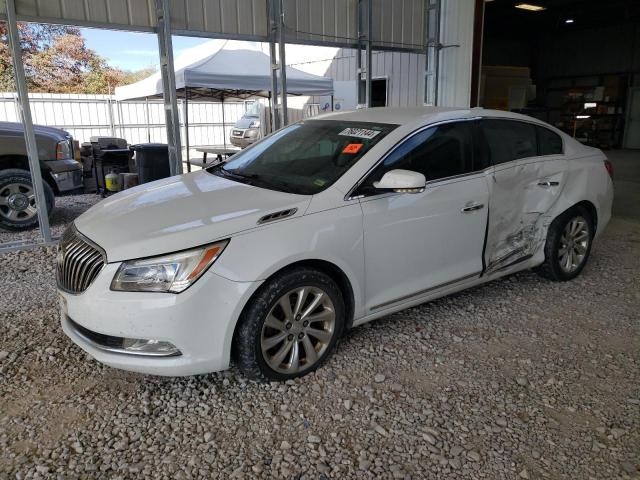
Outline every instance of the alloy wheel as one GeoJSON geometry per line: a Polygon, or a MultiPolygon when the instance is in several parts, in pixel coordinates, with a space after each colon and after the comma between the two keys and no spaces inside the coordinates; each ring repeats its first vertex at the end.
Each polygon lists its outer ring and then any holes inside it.
{"type": "Polygon", "coordinates": [[[4,186],[0,188],[0,216],[12,222],[20,222],[32,219],[37,213],[35,198],[35,194],[32,185],[27,183],[15,182],[4,186]]]}
{"type": "Polygon", "coordinates": [[[331,343],[335,333],[336,317],[334,305],[328,294],[318,287],[304,286],[290,291],[284,295],[276,302],[265,319],[261,334],[260,345],[264,359],[270,368],[277,372],[289,374],[296,374],[311,367],[318,362],[331,343]]]}
{"type": "Polygon", "coordinates": [[[589,243],[591,239],[590,236],[589,225],[586,219],[581,216],[576,216],[567,223],[560,239],[560,243],[558,253],[558,261],[561,269],[566,273],[572,273],[579,268],[582,264],[588,251],[589,243]]]}

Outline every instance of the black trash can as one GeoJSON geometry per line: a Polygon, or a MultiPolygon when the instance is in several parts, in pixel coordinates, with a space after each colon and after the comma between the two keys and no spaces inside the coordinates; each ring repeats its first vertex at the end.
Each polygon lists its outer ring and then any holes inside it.
{"type": "Polygon", "coordinates": [[[170,167],[168,149],[168,145],[157,143],[148,143],[144,144],[137,144],[130,147],[135,153],[135,159],[138,172],[138,182],[141,184],[169,177],[170,175],[170,167]]]}

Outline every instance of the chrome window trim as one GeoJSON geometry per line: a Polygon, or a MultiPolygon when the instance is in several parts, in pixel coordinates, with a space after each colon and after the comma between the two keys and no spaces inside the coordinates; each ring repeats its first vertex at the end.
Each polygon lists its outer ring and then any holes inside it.
{"type": "MultiPolygon", "coordinates": [[[[427,129],[451,123],[470,122],[481,120],[484,117],[474,117],[472,118],[465,118],[445,120],[422,126],[406,135],[392,146],[372,167],[368,169],[366,173],[357,181],[344,197],[344,201],[348,201],[358,199],[365,198],[363,195],[352,195],[359,188],[369,175],[395,151],[408,140],[427,129]]],[[[482,172],[483,170],[470,172],[454,176],[431,180],[426,185],[458,177],[466,176],[482,172]]],[[[367,196],[367,198],[377,197],[391,192],[381,192],[380,194],[367,196]]]]}

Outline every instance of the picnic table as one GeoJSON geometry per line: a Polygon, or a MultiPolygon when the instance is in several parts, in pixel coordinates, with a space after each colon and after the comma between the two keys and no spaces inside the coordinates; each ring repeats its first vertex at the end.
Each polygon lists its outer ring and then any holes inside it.
{"type": "Polygon", "coordinates": [[[240,151],[239,149],[234,149],[215,147],[199,147],[195,149],[204,154],[202,160],[202,165],[199,165],[200,162],[192,161],[192,163],[197,165],[203,167],[207,166],[207,155],[215,155],[218,162],[221,162],[228,157],[240,151]]]}

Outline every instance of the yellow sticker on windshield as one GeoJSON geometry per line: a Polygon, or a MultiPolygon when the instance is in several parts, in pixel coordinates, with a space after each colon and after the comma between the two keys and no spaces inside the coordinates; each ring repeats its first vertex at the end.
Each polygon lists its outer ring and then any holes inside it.
{"type": "Polygon", "coordinates": [[[326,183],[326,181],[322,179],[316,179],[315,181],[314,179],[314,184],[317,186],[321,187],[325,185],[326,183]]]}

